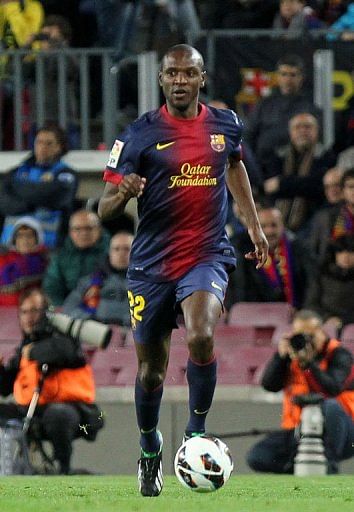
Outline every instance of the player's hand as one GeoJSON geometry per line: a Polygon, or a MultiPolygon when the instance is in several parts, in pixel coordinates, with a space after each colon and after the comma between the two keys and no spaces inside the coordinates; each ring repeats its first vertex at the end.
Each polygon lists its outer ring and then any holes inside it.
{"type": "Polygon", "coordinates": [[[146,182],[146,178],[144,178],[134,173],[124,176],[123,180],[119,185],[119,192],[124,195],[125,199],[129,199],[133,197],[140,197],[143,193],[146,182]]]}
{"type": "Polygon", "coordinates": [[[291,334],[289,333],[285,333],[279,341],[278,346],[278,352],[281,358],[284,359],[288,356],[290,356],[291,350],[291,346],[289,341],[291,336],[291,334]]]}
{"type": "Polygon", "coordinates": [[[267,240],[261,228],[257,227],[258,228],[249,228],[248,231],[250,237],[255,246],[255,250],[245,254],[245,258],[251,260],[257,260],[256,270],[263,267],[267,260],[268,256],[268,249],[269,249],[267,240]]]}

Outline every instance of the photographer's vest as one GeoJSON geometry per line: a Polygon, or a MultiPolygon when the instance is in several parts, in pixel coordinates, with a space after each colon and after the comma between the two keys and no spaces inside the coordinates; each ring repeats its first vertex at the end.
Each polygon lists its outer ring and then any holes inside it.
{"type": "MultiPolygon", "coordinates": [[[[95,398],[95,386],[91,367],[87,365],[77,368],[68,368],[56,370],[50,373],[45,377],[38,404],[42,405],[55,402],[82,401],[88,403],[93,403],[95,398]]],[[[40,373],[38,369],[38,363],[22,357],[20,363],[20,367],[15,381],[13,394],[16,402],[20,405],[29,405],[38,384],[40,377],[40,373]]]]}
{"type": "MultiPolygon", "coordinates": [[[[290,365],[290,374],[284,389],[283,409],[282,420],[282,428],[287,429],[293,429],[300,423],[301,407],[293,403],[293,397],[302,394],[307,394],[311,392],[320,393],[326,398],[330,398],[313,377],[310,370],[305,370],[301,369],[297,361],[293,360],[290,365]]],[[[352,370],[344,385],[341,393],[334,397],[341,405],[347,414],[354,419],[354,390],[353,386],[354,376],[354,367],[352,364],[352,370]],[[351,383],[351,390],[349,387],[351,383]]],[[[337,340],[331,339],[328,344],[323,358],[318,365],[322,371],[326,371],[334,350],[342,344],[337,340]]]]}

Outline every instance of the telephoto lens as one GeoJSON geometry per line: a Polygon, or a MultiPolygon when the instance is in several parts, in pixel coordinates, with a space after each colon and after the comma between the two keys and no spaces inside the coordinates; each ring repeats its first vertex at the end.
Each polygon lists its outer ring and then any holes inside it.
{"type": "Polygon", "coordinates": [[[90,319],[85,320],[81,319],[74,319],[67,315],[50,311],[47,311],[47,317],[52,325],[58,329],[62,333],[69,336],[83,344],[89,345],[96,348],[105,349],[110,343],[112,335],[112,330],[109,325],[90,319]]]}

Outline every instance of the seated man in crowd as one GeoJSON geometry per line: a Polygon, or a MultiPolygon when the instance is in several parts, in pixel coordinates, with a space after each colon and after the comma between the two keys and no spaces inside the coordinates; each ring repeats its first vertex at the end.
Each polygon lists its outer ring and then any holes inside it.
{"type": "Polygon", "coordinates": [[[335,339],[329,339],[322,327],[322,320],[316,313],[309,310],[302,310],[294,315],[291,331],[280,340],[278,350],[267,365],[262,378],[262,385],[267,391],[276,392],[283,390],[284,394],[283,403],[282,430],[270,434],[251,448],[247,458],[249,466],[256,471],[276,473],[294,473],[294,458],[297,449],[298,439],[295,433],[301,422],[301,406],[296,404],[296,397],[313,393],[319,393],[324,397],[321,405],[324,420],[323,439],[326,457],[328,461],[328,473],[337,473],[339,462],[354,456],[354,401],[353,356],[335,339]],[[302,334],[306,345],[300,349],[291,337],[302,334]]]}
{"type": "Polygon", "coordinates": [[[344,199],[332,207],[320,212],[314,217],[309,238],[309,247],[313,256],[318,262],[322,262],[328,246],[331,241],[345,235],[354,236],[354,167],[344,172],[341,179],[341,188],[344,199]]]}
{"type": "Polygon", "coordinates": [[[295,232],[301,231],[305,233],[308,228],[309,222],[315,212],[324,202],[324,197],[322,185],[322,180],[326,171],[335,164],[335,154],[330,150],[326,150],[319,141],[319,123],[315,116],[307,112],[302,112],[293,116],[289,122],[289,128],[290,144],[276,151],[267,168],[268,177],[264,182],[264,191],[282,212],[286,227],[295,232]]]}
{"type": "Polygon", "coordinates": [[[36,435],[42,440],[49,440],[53,447],[55,460],[59,466],[58,470],[62,474],[69,474],[71,470],[72,443],[75,438],[82,437],[89,441],[95,440],[98,431],[103,425],[102,413],[94,402],[95,398],[95,387],[91,368],[86,363],[80,344],[71,338],[60,333],[47,321],[45,313],[48,306],[47,298],[40,289],[25,290],[19,301],[19,320],[23,338],[13,358],[4,366],[2,360],[0,364],[0,392],[3,397],[13,393],[15,403],[4,403],[0,405],[0,421],[3,426],[7,420],[15,418],[20,419],[24,417],[40,378],[42,365],[48,364],[48,371],[44,377],[43,385],[31,427],[36,427],[29,431],[30,437],[36,435]],[[84,430],[79,426],[84,425],[84,430]]]}
{"type": "Polygon", "coordinates": [[[44,277],[43,287],[51,302],[55,306],[62,306],[63,302],[72,290],[77,286],[79,278],[86,276],[96,270],[97,266],[104,258],[108,252],[109,242],[109,236],[102,229],[100,221],[96,213],[85,210],[78,210],[71,215],[69,223],[69,233],[65,240],[63,245],[57,252],[53,254],[51,260],[44,277]]]}
{"type": "Polygon", "coordinates": [[[328,246],[324,258],[317,271],[312,278],[306,295],[305,306],[319,313],[325,322],[334,326],[339,333],[346,324],[354,323],[354,301],[353,297],[354,285],[354,235],[344,235],[331,242],[328,246]]]}
{"type": "Polygon", "coordinates": [[[112,236],[110,243],[109,253],[106,259],[94,273],[81,278],[75,288],[64,301],[62,312],[74,318],[91,318],[106,323],[116,324],[124,326],[130,326],[130,313],[127,292],[127,283],[126,274],[128,266],[131,247],[133,239],[133,235],[127,232],[119,232],[112,236]]]}
{"type": "Polygon", "coordinates": [[[287,144],[289,140],[289,136],[287,132],[284,128],[288,125],[289,121],[296,113],[303,112],[308,112],[317,113],[316,109],[313,102],[312,94],[305,90],[303,85],[304,83],[305,72],[303,59],[296,55],[284,55],[277,63],[276,73],[277,85],[269,96],[265,97],[259,101],[250,116],[246,125],[245,136],[245,141],[249,143],[263,171],[266,169],[270,158],[274,152],[274,150],[287,144]]]}
{"type": "Polygon", "coordinates": [[[61,159],[67,150],[65,133],[58,125],[48,124],[38,130],[35,138],[34,153],[21,165],[4,176],[0,197],[0,222],[5,221],[2,236],[2,243],[7,243],[11,235],[14,224],[17,220],[19,215],[30,215],[35,217],[44,225],[44,242],[47,247],[52,248],[56,246],[60,238],[66,230],[69,215],[73,210],[78,181],[75,173],[61,159]]]}
{"type": "Polygon", "coordinates": [[[17,305],[20,294],[27,288],[41,285],[42,280],[48,261],[48,251],[43,245],[43,231],[39,222],[35,219],[29,216],[25,216],[20,218],[15,224],[13,233],[7,248],[0,249],[0,306],[10,306],[17,305]]]}
{"type": "MultiPolygon", "coordinates": [[[[281,212],[276,207],[259,207],[258,214],[260,222],[269,244],[269,252],[267,261],[263,268],[257,270],[251,262],[243,257],[242,253],[238,257],[236,270],[231,274],[226,301],[227,310],[235,302],[245,301],[250,302],[287,302],[295,308],[299,309],[303,303],[305,290],[312,270],[311,262],[305,250],[302,242],[292,233],[285,229],[281,212]]],[[[236,251],[240,254],[240,247],[236,247],[236,251]]],[[[245,252],[241,243],[241,252],[245,252]]]]}

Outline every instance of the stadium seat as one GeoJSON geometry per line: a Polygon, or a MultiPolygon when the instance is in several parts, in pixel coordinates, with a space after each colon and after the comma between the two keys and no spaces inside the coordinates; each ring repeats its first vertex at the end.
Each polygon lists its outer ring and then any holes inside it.
{"type": "Polygon", "coordinates": [[[0,345],[0,357],[2,357],[5,365],[11,357],[15,355],[15,350],[18,344],[19,343],[16,344],[12,342],[1,342],[0,345]]]}
{"type": "Polygon", "coordinates": [[[186,345],[171,345],[169,362],[165,381],[165,385],[186,385],[186,372],[188,357],[188,349],[186,345]]]}
{"type": "Polygon", "coordinates": [[[233,325],[217,324],[214,334],[215,347],[229,347],[231,348],[235,346],[240,344],[244,344],[248,345],[253,344],[256,340],[256,330],[254,327],[245,325],[233,325]]]}
{"type": "Polygon", "coordinates": [[[340,337],[343,345],[344,346],[348,349],[354,354],[354,323],[350,324],[347,324],[343,329],[340,337]]]}
{"type": "Polygon", "coordinates": [[[19,326],[17,308],[15,305],[10,307],[0,307],[0,343],[7,342],[13,342],[19,344],[22,338],[22,334],[19,326]]]}
{"type": "Polygon", "coordinates": [[[134,345],[129,347],[119,348],[115,351],[118,363],[114,365],[113,372],[114,376],[114,381],[113,385],[118,386],[134,386],[136,378],[137,372],[137,359],[134,345]]]}
{"type": "Polygon", "coordinates": [[[260,345],[265,344],[271,344],[274,331],[277,326],[285,325],[289,323],[291,319],[291,307],[288,303],[282,302],[240,302],[233,305],[229,314],[229,325],[243,325],[255,327],[256,335],[255,343],[260,345]]]}
{"type": "Polygon", "coordinates": [[[274,353],[274,347],[270,346],[254,346],[252,347],[240,346],[235,349],[231,350],[226,353],[220,352],[218,355],[218,385],[258,385],[261,371],[274,353]]]}
{"type": "Polygon", "coordinates": [[[105,350],[97,350],[93,356],[91,363],[94,375],[96,386],[133,386],[135,382],[137,370],[137,360],[134,347],[109,347],[105,350]]]}

